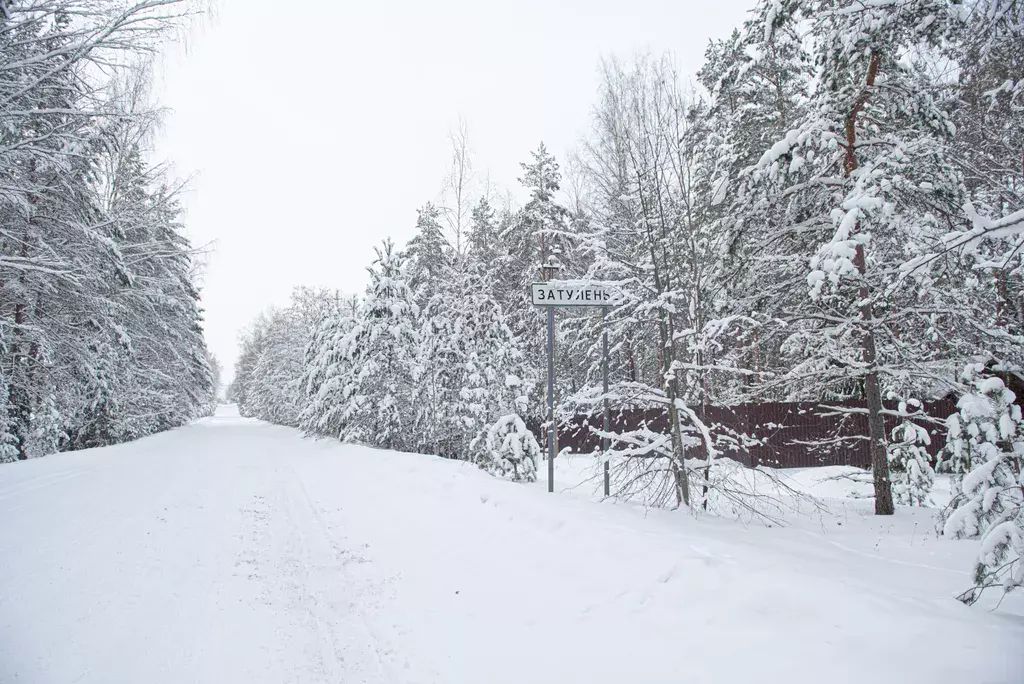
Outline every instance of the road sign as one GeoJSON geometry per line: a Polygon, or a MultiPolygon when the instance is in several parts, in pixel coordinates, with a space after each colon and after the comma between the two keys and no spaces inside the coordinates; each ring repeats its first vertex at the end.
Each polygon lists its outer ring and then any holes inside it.
{"type": "Polygon", "coordinates": [[[531,284],[532,305],[547,307],[596,307],[613,306],[622,302],[623,298],[621,291],[614,287],[599,283],[592,283],[569,281],[545,281],[531,284]]]}
{"type": "MultiPolygon", "coordinates": [[[[548,330],[547,350],[548,358],[548,387],[547,398],[548,410],[547,431],[548,453],[548,492],[554,492],[555,425],[554,416],[554,377],[555,373],[554,356],[555,320],[554,309],[558,307],[602,307],[604,391],[608,395],[608,353],[607,314],[608,308],[623,303],[625,298],[621,290],[612,285],[598,282],[554,280],[550,278],[559,267],[552,257],[542,268],[547,281],[531,284],[532,303],[536,306],[547,308],[548,330]]],[[[607,460],[608,442],[606,438],[601,443],[604,454],[604,495],[609,496],[609,465],[607,460]]],[[[606,396],[604,403],[604,431],[609,432],[609,402],[606,396]]]]}

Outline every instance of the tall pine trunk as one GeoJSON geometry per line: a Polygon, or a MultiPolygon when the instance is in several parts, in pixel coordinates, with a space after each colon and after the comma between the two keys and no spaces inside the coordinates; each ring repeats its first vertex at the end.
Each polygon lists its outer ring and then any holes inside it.
{"type": "MultiPolygon", "coordinates": [[[[880,382],[877,366],[877,349],[873,326],[873,314],[867,277],[867,264],[864,244],[860,242],[857,246],[854,264],[858,270],[861,284],[859,289],[860,307],[859,315],[862,327],[860,344],[862,360],[867,368],[864,385],[868,417],[868,430],[875,496],[875,515],[890,515],[894,513],[884,422],[880,382]]],[[[877,50],[871,54],[864,87],[848,113],[845,122],[846,152],[844,163],[844,175],[848,180],[858,165],[856,154],[856,131],[857,117],[866,103],[874,86],[881,60],[881,54],[877,50]]]]}

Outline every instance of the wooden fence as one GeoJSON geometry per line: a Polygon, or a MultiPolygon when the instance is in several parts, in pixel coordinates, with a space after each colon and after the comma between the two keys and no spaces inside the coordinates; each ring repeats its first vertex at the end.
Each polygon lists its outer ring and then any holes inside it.
{"type": "MultiPolygon", "coordinates": [[[[866,468],[870,466],[867,419],[863,403],[841,402],[831,404],[766,402],[727,407],[711,406],[706,408],[704,421],[715,434],[729,431],[755,438],[757,444],[720,448],[721,455],[743,463],[749,467],[760,465],[783,468],[847,465],[866,468]]],[[[600,447],[599,439],[591,430],[591,425],[602,426],[602,416],[580,416],[559,426],[559,449],[571,448],[576,453],[592,452],[600,447]]],[[[914,421],[928,430],[932,441],[927,450],[934,457],[945,445],[944,420],[957,410],[955,398],[924,403],[923,413],[941,423],[925,420],[914,421]]],[[[611,432],[620,432],[637,429],[645,424],[653,432],[667,433],[668,427],[667,412],[659,410],[643,411],[612,411],[611,432]]],[[[900,419],[892,415],[885,415],[887,438],[900,419]]],[[[887,403],[885,408],[895,412],[896,405],[887,403]]],[[[704,454],[702,444],[692,448],[704,454]]]]}

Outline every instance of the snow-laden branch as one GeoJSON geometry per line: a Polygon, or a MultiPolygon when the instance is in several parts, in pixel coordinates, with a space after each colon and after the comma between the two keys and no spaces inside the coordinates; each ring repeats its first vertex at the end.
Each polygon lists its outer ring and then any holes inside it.
{"type": "Polygon", "coordinates": [[[908,275],[928,266],[945,254],[965,249],[975,249],[982,241],[1014,238],[1024,234],[1024,209],[996,219],[984,216],[975,209],[972,203],[968,202],[962,209],[972,224],[972,229],[965,231],[954,231],[943,236],[941,249],[918,256],[904,263],[901,267],[903,274],[908,275]]]}

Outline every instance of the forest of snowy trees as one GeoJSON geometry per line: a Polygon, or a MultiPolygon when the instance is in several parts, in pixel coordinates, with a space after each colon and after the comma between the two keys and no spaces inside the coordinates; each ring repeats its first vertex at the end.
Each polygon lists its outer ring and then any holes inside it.
{"type": "Polygon", "coordinates": [[[0,462],[36,457],[59,451],[113,444],[184,424],[211,411],[219,372],[205,345],[196,279],[195,253],[181,230],[180,187],[148,159],[159,112],[148,101],[147,86],[152,56],[165,37],[183,25],[193,8],[182,0],[1,0],[0,5],[0,347],[3,353],[0,365],[0,462]]]}
{"type": "MultiPolygon", "coordinates": [[[[544,313],[530,306],[527,288],[550,256],[561,264],[559,277],[615,283],[627,300],[608,314],[611,348],[612,406],[667,413],[668,435],[644,428],[608,435],[620,490],[645,490],[648,504],[694,506],[715,484],[716,444],[752,438],[704,421],[704,407],[768,401],[855,402],[867,419],[877,514],[891,514],[895,504],[927,505],[935,470],[953,473],[954,499],[939,517],[946,535],[984,539],[976,573],[978,587],[1024,583],[1020,557],[1024,549],[1024,431],[1019,402],[1001,379],[1024,370],[1024,8],[1015,0],[877,0],[761,0],[730,37],[711,41],[694,86],[663,57],[604,61],[592,125],[577,151],[560,165],[541,144],[521,166],[520,182],[530,198],[522,207],[475,190],[464,130],[453,136],[453,164],[441,201],[419,209],[414,239],[402,249],[385,240],[369,268],[370,285],[356,297],[300,288],[289,307],[268,310],[244,335],[233,390],[243,413],[342,440],[467,460],[513,480],[531,480],[542,455],[533,432],[544,418],[544,313]],[[959,395],[959,412],[948,419],[948,445],[936,461],[924,450],[929,434],[912,420],[925,400],[959,395]],[[899,424],[887,431],[885,415],[899,424]]],[[[558,415],[595,414],[601,405],[600,318],[593,310],[559,310],[556,348],[558,415]]]]}

